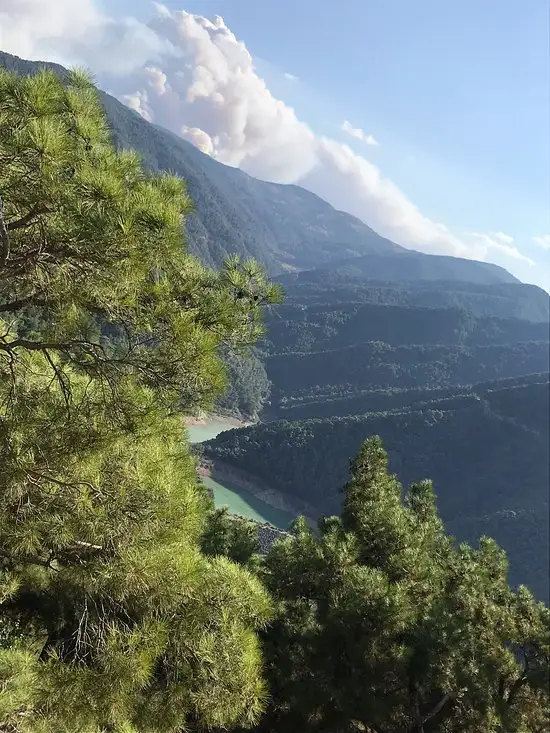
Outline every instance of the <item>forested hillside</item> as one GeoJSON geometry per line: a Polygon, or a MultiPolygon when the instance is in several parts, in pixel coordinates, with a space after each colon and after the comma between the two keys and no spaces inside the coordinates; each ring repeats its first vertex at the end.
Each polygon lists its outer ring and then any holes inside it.
{"type": "Polygon", "coordinates": [[[428,344],[471,346],[548,340],[548,321],[532,322],[515,318],[498,318],[476,315],[474,309],[422,307],[357,303],[349,300],[344,302],[328,302],[322,305],[313,305],[305,303],[284,304],[276,308],[267,323],[267,334],[261,345],[265,353],[272,355],[295,352],[315,352],[338,349],[364,342],[382,341],[393,346],[428,344]]]}
{"type": "Polygon", "coordinates": [[[480,316],[493,316],[499,318],[515,318],[539,322],[548,320],[550,309],[550,295],[539,287],[516,282],[487,285],[474,283],[464,280],[413,280],[407,272],[405,278],[394,276],[385,281],[374,278],[371,273],[349,274],[349,268],[342,269],[335,266],[329,270],[319,269],[284,275],[278,278],[285,291],[285,303],[302,306],[346,303],[369,303],[381,305],[444,308],[462,308],[480,316]]]}
{"type": "Polygon", "coordinates": [[[339,512],[341,499],[339,489],[345,481],[349,457],[355,453],[367,435],[380,435],[389,451],[391,471],[412,482],[428,477],[433,479],[443,519],[459,539],[475,540],[483,527],[505,547],[511,560],[513,582],[526,582],[546,597],[548,586],[548,512],[549,458],[548,429],[549,382],[547,373],[536,378],[518,379],[513,385],[493,383],[442,398],[424,393],[424,401],[407,393],[400,395],[402,406],[410,400],[410,405],[348,416],[273,422],[222,434],[204,446],[209,458],[245,469],[285,494],[298,497],[316,508],[320,515],[339,512]]]}
{"type": "Polygon", "coordinates": [[[400,389],[436,389],[454,385],[465,385],[505,377],[514,377],[548,370],[548,341],[470,347],[431,345],[392,346],[383,342],[369,342],[334,350],[309,353],[296,353],[266,357],[267,375],[273,383],[272,400],[276,409],[281,404],[299,404],[337,398],[350,398],[366,391],[400,389]]]}

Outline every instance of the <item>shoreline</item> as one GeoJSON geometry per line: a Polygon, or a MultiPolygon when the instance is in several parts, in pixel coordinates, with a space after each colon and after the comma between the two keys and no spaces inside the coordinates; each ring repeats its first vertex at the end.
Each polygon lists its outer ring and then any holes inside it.
{"type": "Polygon", "coordinates": [[[223,425],[227,425],[229,429],[249,427],[257,423],[241,420],[233,416],[218,414],[220,413],[207,413],[197,416],[187,416],[183,419],[186,426],[204,426],[211,422],[215,422],[223,425]]]}
{"type": "Polygon", "coordinates": [[[231,489],[232,485],[237,491],[241,490],[250,494],[272,508],[285,512],[295,517],[304,516],[308,523],[315,527],[317,524],[314,518],[315,513],[312,507],[305,502],[298,499],[288,497],[283,493],[268,486],[258,478],[247,472],[217,460],[208,466],[203,466],[204,475],[208,475],[215,481],[231,489]]]}

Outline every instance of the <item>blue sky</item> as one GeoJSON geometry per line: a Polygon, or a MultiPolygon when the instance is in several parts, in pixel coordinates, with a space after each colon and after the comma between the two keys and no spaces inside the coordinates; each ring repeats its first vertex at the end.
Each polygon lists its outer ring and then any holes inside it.
{"type": "MultiPolygon", "coordinates": [[[[80,54],[92,67],[104,61],[103,71],[125,55],[141,56],[123,79],[98,72],[99,83],[158,123],[180,132],[184,124],[191,130],[188,137],[223,161],[240,166],[259,177],[303,182],[338,206],[358,215],[392,239],[392,215],[396,212],[395,240],[420,249],[460,253],[461,241],[469,252],[501,264],[523,280],[550,289],[550,3],[546,0],[342,0],[338,3],[315,0],[162,0],[165,6],[211,18],[221,15],[226,25],[224,40],[213,25],[200,43],[194,36],[199,26],[187,29],[195,75],[188,84],[197,82],[197,67],[206,57],[207,73],[214,81],[209,99],[201,98],[195,107],[185,104],[186,89],[168,110],[162,76],[173,91],[182,79],[172,57],[150,53],[142,31],[131,37],[121,25],[93,35],[95,7],[118,20],[130,15],[147,24],[156,13],[150,0],[51,0],[46,14],[42,0],[28,0],[27,4],[12,6],[12,30],[5,28],[4,47],[23,56],[77,62],[80,54]],[[251,72],[244,88],[231,60],[237,52],[235,43],[220,66],[218,53],[226,47],[230,31],[245,44],[276,103],[260,90],[251,72]],[[369,146],[341,131],[343,120],[373,136],[380,145],[369,146]],[[274,172],[280,152],[287,165],[305,149],[305,158],[295,167],[295,176],[274,172]],[[346,143],[357,154],[351,163],[345,149],[324,144],[324,137],[346,143]],[[242,139],[241,132],[263,126],[264,141],[242,139]],[[295,109],[297,120],[279,116],[276,99],[295,109]],[[213,100],[218,93],[229,101],[223,116],[213,100]],[[324,168],[324,178],[314,175],[320,159],[324,168]],[[157,68],[155,80],[144,67],[148,65],[157,68]],[[244,112],[239,121],[233,113],[242,105],[244,112]]],[[[159,31],[163,39],[174,37],[175,19],[159,31]]]]}

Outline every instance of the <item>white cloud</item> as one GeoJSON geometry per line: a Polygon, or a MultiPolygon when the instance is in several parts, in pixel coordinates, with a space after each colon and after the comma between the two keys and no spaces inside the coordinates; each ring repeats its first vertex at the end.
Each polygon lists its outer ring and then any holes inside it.
{"type": "Polygon", "coordinates": [[[29,59],[53,61],[64,64],[89,66],[96,74],[125,75],[144,65],[148,60],[169,54],[172,50],[170,44],[144,24],[132,18],[116,20],[102,13],[95,0],[0,0],[0,50],[29,59]]]}
{"type": "Polygon", "coordinates": [[[47,54],[50,61],[55,44],[59,43],[62,47],[66,45],[67,39],[71,38],[71,45],[78,45],[89,32],[94,32],[101,24],[103,19],[93,0],[59,0],[52,2],[45,2],[41,0],[0,0],[0,49],[26,58],[37,59],[42,53],[47,54]]]}
{"type": "Polygon", "coordinates": [[[548,235],[542,235],[533,237],[533,241],[541,247],[550,250],[550,234],[546,234],[548,235]]]}
{"type": "MultiPolygon", "coordinates": [[[[252,57],[243,42],[238,40],[220,16],[211,20],[182,11],[175,12],[156,2],[156,15],[147,26],[133,19],[115,20],[101,13],[92,0],[0,0],[0,47],[24,57],[90,65],[101,85],[149,120],[169,128],[221,162],[238,167],[261,179],[303,185],[336,206],[357,216],[381,234],[402,245],[424,251],[481,259],[492,258],[531,261],[521,254],[507,234],[488,232],[460,236],[422,214],[406,195],[373,164],[341,142],[316,135],[310,126],[299,119],[291,107],[274,97],[256,71],[252,57]]],[[[373,145],[375,140],[346,121],[342,127],[353,137],[373,145]]]]}
{"type": "Polygon", "coordinates": [[[531,266],[535,264],[533,260],[520,252],[516,245],[513,237],[502,232],[469,232],[466,236],[470,237],[477,246],[481,254],[480,259],[490,259],[492,253],[499,253],[504,256],[525,262],[531,266]]]}
{"type": "Polygon", "coordinates": [[[341,125],[340,129],[347,134],[352,137],[368,145],[373,146],[378,146],[379,144],[373,135],[365,133],[361,128],[353,127],[349,121],[345,120],[341,125]]]}
{"type": "Polygon", "coordinates": [[[287,80],[294,81],[298,81],[299,78],[295,75],[288,72],[284,72],[284,76],[287,80]]]}

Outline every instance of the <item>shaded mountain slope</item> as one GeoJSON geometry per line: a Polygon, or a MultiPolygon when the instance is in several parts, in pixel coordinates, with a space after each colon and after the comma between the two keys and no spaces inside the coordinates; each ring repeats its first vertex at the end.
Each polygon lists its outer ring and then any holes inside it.
{"type": "Polygon", "coordinates": [[[430,281],[434,280],[463,281],[487,285],[499,283],[511,283],[520,281],[503,268],[489,263],[481,262],[450,256],[421,253],[403,248],[396,252],[393,257],[386,257],[384,253],[371,252],[356,258],[344,260],[331,265],[331,270],[335,269],[344,274],[366,277],[370,280],[430,281]]]}
{"type": "MultiPolygon", "coordinates": [[[[149,123],[110,95],[102,93],[102,100],[117,146],[138,150],[146,166],[153,170],[171,171],[181,176],[187,183],[195,211],[186,224],[190,248],[209,264],[217,265],[229,254],[237,253],[245,257],[256,257],[271,273],[282,272],[287,266],[305,268],[347,256],[384,251],[392,252],[402,249],[378,235],[355,217],[336,210],[322,199],[300,187],[263,182],[253,178],[238,169],[221,164],[201,152],[190,143],[164,129],[149,123]]],[[[26,61],[0,52],[0,66],[24,74],[33,74],[45,65],[63,76],[67,71],[58,65],[26,61]]]]}
{"type": "Polygon", "coordinates": [[[285,304],[290,305],[306,306],[347,303],[366,303],[407,307],[458,308],[470,311],[478,316],[491,316],[501,318],[514,318],[547,323],[550,315],[550,295],[538,286],[514,282],[488,285],[454,280],[414,280],[386,281],[369,278],[369,274],[361,275],[341,271],[337,268],[304,271],[283,275],[278,278],[285,291],[285,304]]]}

